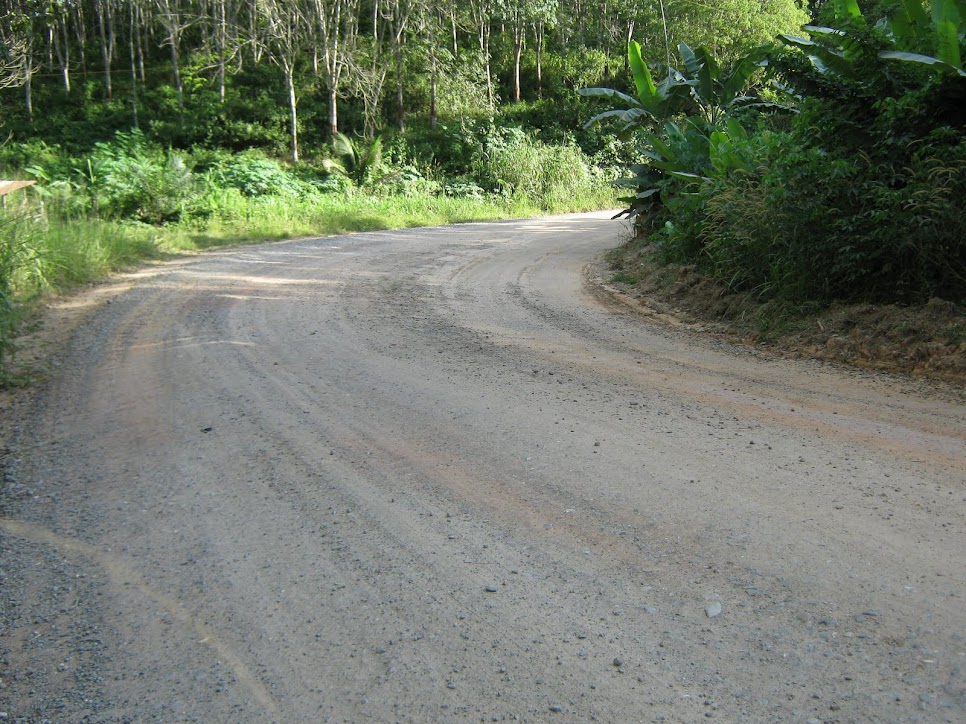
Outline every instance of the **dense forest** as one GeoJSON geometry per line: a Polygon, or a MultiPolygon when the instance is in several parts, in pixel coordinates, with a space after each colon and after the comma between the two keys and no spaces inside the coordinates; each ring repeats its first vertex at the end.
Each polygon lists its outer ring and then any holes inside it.
{"type": "Polygon", "coordinates": [[[21,140],[34,136],[80,149],[119,130],[140,127],[150,138],[178,147],[200,144],[237,149],[259,146],[280,152],[284,144],[294,162],[304,147],[315,148],[337,131],[373,137],[387,126],[403,130],[410,122],[431,126],[470,117],[491,116],[508,102],[551,100],[572,106],[574,88],[624,80],[627,42],[633,39],[645,46],[649,62],[670,62],[678,42],[707,46],[722,60],[785,31],[796,31],[809,17],[798,0],[718,0],[711,5],[693,0],[483,0],[430,2],[420,0],[5,0],[0,5],[0,40],[3,50],[3,116],[0,131],[21,140]]]}
{"type": "Polygon", "coordinates": [[[918,304],[937,298],[961,305],[966,297],[966,0],[715,0],[442,0],[0,0],[0,177],[37,181],[23,200],[0,215],[0,378],[23,303],[47,290],[65,288],[160,252],[234,241],[624,205],[640,236],[632,244],[660,262],[685,265],[717,279],[729,289],[806,310],[841,301],[918,304]]]}

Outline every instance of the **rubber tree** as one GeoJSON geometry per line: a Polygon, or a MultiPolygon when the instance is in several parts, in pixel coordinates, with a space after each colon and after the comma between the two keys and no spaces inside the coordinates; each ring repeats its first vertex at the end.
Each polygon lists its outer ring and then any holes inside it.
{"type": "Polygon", "coordinates": [[[327,87],[329,126],[330,133],[334,138],[338,131],[338,101],[346,74],[351,64],[359,28],[360,0],[312,0],[311,30],[317,47],[321,49],[322,63],[321,67],[327,87]]]}
{"type": "Polygon", "coordinates": [[[172,69],[172,73],[179,113],[184,114],[184,94],[180,63],[182,37],[189,26],[197,21],[197,17],[192,16],[188,8],[183,6],[181,0],[155,0],[156,16],[158,22],[164,30],[165,36],[164,44],[169,47],[172,69]]]}
{"type": "Polygon", "coordinates": [[[263,40],[266,52],[271,61],[282,70],[286,86],[290,118],[289,127],[291,160],[295,163],[299,162],[297,97],[295,82],[296,66],[307,42],[307,35],[309,24],[306,12],[300,0],[262,0],[263,30],[263,40]]]}

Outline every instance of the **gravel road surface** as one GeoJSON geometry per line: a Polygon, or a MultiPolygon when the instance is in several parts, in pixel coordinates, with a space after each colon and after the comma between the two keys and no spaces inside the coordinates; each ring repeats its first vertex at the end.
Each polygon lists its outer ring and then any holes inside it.
{"type": "Polygon", "coordinates": [[[0,722],[608,721],[962,722],[966,720],[966,411],[962,391],[767,356],[649,320],[590,284],[594,259],[620,242],[621,225],[596,214],[294,241],[213,253],[150,273],[91,316],[73,335],[51,377],[9,429],[0,454],[0,722]]]}

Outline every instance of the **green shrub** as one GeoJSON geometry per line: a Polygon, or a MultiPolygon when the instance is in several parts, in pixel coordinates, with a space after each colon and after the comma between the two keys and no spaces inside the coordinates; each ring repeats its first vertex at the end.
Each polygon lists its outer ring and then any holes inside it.
{"type": "Polygon", "coordinates": [[[593,171],[579,148],[572,145],[547,145],[534,140],[519,128],[495,129],[489,139],[479,166],[478,175],[481,186],[510,197],[530,200],[547,211],[569,206],[574,200],[597,196],[606,185],[606,181],[593,171]]]}
{"type": "Polygon", "coordinates": [[[438,194],[442,187],[440,183],[423,175],[418,169],[413,166],[408,165],[393,170],[374,181],[370,185],[373,190],[380,195],[403,196],[432,196],[438,194]]]}
{"type": "Polygon", "coordinates": [[[456,198],[460,198],[483,199],[486,193],[484,189],[477,184],[472,180],[464,177],[451,180],[444,184],[442,190],[444,195],[456,198]]]}
{"type": "Polygon", "coordinates": [[[346,176],[339,174],[328,174],[324,178],[310,181],[309,183],[319,192],[329,194],[340,194],[344,195],[350,192],[354,187],[352,181],[346,176]]]}
{"type": "Polygon", "coordinates": [[[244,154],[228,162],[220,168],[220,181],[223,186],[238,189],[243,195],[251,197],[277,195],[289,195],[296,196],[306,193],[310,187],[280,166],[278,162],[253,154],[244,154]]]}
{"type": "Polygon", "coordinates": [[[865,24],[854,2],[836,3],[841,28],[809,28],[812,39],[783,36],[786,43],[805,52],[768,49],[770,67],[806,96],[795,116],[780,122],[747,107],[742,90],[763,50],[752,53],[731,70],[720,70],[706,50],[680,47],[685,70],[655,83],[632,42],[629,59],[638,93],[637,98],[608,89],[589,89],[584,93],[619,100],[626,108],[606,112],[595,119],[618,117],[645,142],[645,162],[632,166],[633,176],[619,182],[635,192],[627,201],[665,260],[699,266],[738,290],[752,290],[762,297],[795,304],[852,301],[916,304],[937,296],[957,303],[966,300],[966,147],[966,76],[955,48],[934,42],[927,23],[921,33],[865,24]],[[922,55],[934,46],[937,57],[922,55]]]}

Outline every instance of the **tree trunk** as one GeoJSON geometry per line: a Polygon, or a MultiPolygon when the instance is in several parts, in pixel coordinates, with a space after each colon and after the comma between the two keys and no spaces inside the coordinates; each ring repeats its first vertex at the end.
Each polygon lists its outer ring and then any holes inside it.
{"type": "Polygon", "coordinates": [[[225,57],[227,50],[227,23],[226,0],[219,0],[218,7],[218,29],[217,33],[218,43],[218,81],[219,103],[224,104],[226,95],[226,71],[225,67],[226,63],[225,57]]]}
{"type": "Polygon", "coordinates": [[[438,125],[438,109],[437,105],[438,85],[438,63],[434,52],[431,51],[431,74],[430,97],[430,124],[432,129],[436,129],[438,125]]]}
{"type": "Polygon", "coordinates": [[[490,31],[487,24],[487,20],[483,20],[481,25],[479,38],[481,51],[483,55],[485,66],[486,83],[488,104],[489,109],[492,110],[494,105],[494,94],[492,78],[490,53],[489,51],[490,31]]]}
{"type": "Polygon", "coordinates": [[[111,49],[108,41],[107,22],[108,24],[109,13],[104,10],[108,0],[100,0],[97,4],[97,11],[103,68],[104,73],[106,94],[108,100],[112,100],[111,57],[111,49]]]}
{"type": "Polygon", "coordinates": [[[179,115],[183,115],[184,111],[183,89],[182,80],[180,72],[178,47],[179,43],[172,36],[170,46],[171,50],[172,68],[177,101],[179,111],[179,115]]]}
{"type": "Polygon", "coordinates": [[[330,134],[333,138],[338,132],[338,107],[337,88],[331,83],[328,91],[329,105],[329,126],[330,134]]]}
{"type": "Polygon", "coordinates": [[[396,70],[396,81],[397,113],[398,127],[400,132],[405,132],[405,113],[404,100],[403,77],[403,63],[401,46],[401,42],[396,42],[394,51],[396,70]]]}
{"type": "Polygon", "coordinates": [[[31,79],[33,72],[32,43],[28,43],[26,51],[26,55],[24,73],[25,103],[29,121],[32,125],[33,121],[32,88],[32,83],[31,79]]]}
{"type": "Polygon", "coordinates": [[[297,101],[294,80],[294,58],[291,62],[286,64],[284,70],[288,91],[290,114],[290,131],[291,151],[293,164],[297,164],[299,160],[298,147],[297,124],[297,101]]]}
{"type": "MultiPolygon", "coordinates": [[[[146,77],[142,37],[141,32],[135,32],[135,36],[137,53],[139,77],[142,85],[146,85],[146,77]]],[[[140,7],[137,10],[138,26],[142,25],[143,17],[140,7]]]]}
{"type": "Polygon", "coordinates": [[[136,57],[135,38],[138,34],[138,31],[135,18],[135,9],[132,3],[129,12],[130,23],[129,46],[129,52],[130,68],[132,89],[131,96],[133,123],[134,128],[139,128],[137,84],[138,82],[136,57]]]}
{"type": "Polygon", "coordinates": [[[454,7],[450,15],[452,35],[453,51],[453,55],[454,59],[458,58],[458,46],[457,23],[456,12],[454,7]]]}
{"type": "Polygon", "coordinates": [[[69,40],[66,29],[65,20],[62,18],[58,19],[56,28],[52,28],[52,39],[54,50],[60,69],[65,91],[68,95],[71,91],[70,74],[70,51],[69,40]]]}
{"type": "Polygon", "coordinates": [[[82,73],[86,75],[87,68],[86,66],[85,43],[87,39],[87,35],[84,20],[84,10],[78,6],[75,16],[74,28],[80,59],[80,65],[82,73]]]}

